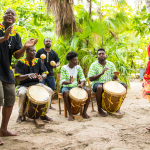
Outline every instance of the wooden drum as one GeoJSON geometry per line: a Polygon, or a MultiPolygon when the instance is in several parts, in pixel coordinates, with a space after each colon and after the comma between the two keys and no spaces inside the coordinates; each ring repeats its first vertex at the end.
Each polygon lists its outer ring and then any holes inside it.
{"type": "Polygon", "coordinates": [[[47,89],[44,88],[44,87],[37,85],[32,85],[34,86],[30,86],[27,91],[27,98],[25,102],[25,105],[24,114],[28,117],[32,119],[36,119],[40,117],[40,116],[44,116],[49,108],[49,103],[51,96],[47,89]]]}
{"type": "Polygon", "coordinates": [[[113,113],[120,109],[120,107],[125,97],[126,93],[126,89],[123,85],[116,81],[110,81],[105,83],[104,83],[103,87],[104,91],[102,95],[102,106],[103,110],[104,110],[110,113],[113,113]]]}
{"type": "Polygon", "coordinates": [[[87,93],[84,89],[77,87],[73,88],[69,91],[70,102],[71,104],[71,110],[72,114],[74,114],[75,115],[79,113],[81,108],[83,107],[81,106],[84,106],[88,97],[88,94],[87,93]]]}

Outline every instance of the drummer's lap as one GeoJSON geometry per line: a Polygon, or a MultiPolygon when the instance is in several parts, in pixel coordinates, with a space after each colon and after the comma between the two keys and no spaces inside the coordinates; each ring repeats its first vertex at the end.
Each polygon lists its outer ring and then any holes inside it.
{"type": "MultiPolygon", "coordinates": [[[[72,88],[75,88],[73,87],[62,87],[61,91],[63,95],[65,91],[69,92],[72,88]]],[[[87,88],[83,86],[83,89],[86,90],[87,88]]]]}
{"type": "Polygon", "coordinates": [[[49,87],[43,84],[43,83],[39,83],[36,85],[39,85],[45,88],[49,91],[52,96],[53,94],[53,90],[49,87]]]}

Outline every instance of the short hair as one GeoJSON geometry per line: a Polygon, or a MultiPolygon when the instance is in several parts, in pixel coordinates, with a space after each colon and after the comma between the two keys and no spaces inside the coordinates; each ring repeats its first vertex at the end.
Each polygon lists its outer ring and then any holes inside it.
{"type": "Polygon", "coordinates": [[[68,61],[73,59],[73,58],[78,56],[78,54],[76,52],[72,51],[70,51],[66,56],[66,58],[68,61]]]}
{"type": "Polygon", "coordinates": [[[6,8],[8,9],[4,12],[4,16],[8,10],[10,10],[14,11],[15,16],[16,16],[16,12],[11,8],[6,8]]]}
{"type": "Polygon", "coordinates": [[[34,46],[30,47],[29,47],[25,50],[28,51],[32,48],[36,49],[35,48],[34,46]]]}
{"type": "Polygon", "coordinates": [[[99,51],[104,51],[106,53],[105,49],[103,48],[99,48],[97,51],[97,55],[99,51]]]}
{"type": "Polygon", "coordinates": [[[51,42],[51,39],[49,38],[45,38],[44,40],[44,44],[46,39],[50,39],[51,42]]]}

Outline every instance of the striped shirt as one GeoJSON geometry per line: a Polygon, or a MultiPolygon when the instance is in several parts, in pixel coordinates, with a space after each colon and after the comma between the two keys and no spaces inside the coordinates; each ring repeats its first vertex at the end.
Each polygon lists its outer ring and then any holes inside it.
{"type": "Polygon", "coordinates": [[[101,71],[106,67],[110,68],[106,71],[105,72],[101,77],[94,81],[93,80],[91,86],[93,89],[93,85],[96,83],[104,83],[108,81],[111,81],[113,77],[114,73],[112,72],[116,71],[116,69],[115,65],[111,62],[107,60],[106,59],[106,63],[103,69],[103,66],[97,61],[93,62],[90,67],[89,70],[88,74],[88,78],[93,77],[91,76],[98,75],[98,74],[103,72],[101,71]]]}
{"type": "Polygon", "coordinates": [[[64,85],[63,83],[63,87],[77,87],[78,82],[77,81],[77,77],[79,77],[80,81],[85,81],[85,79],[82,68],[80,67],[82,66],[76,65],[78,66],[74,66],[74,68],[70,68],[69,65],[69,64],[66,65],[61,68],[60,85],[61,84],[65,81],[70,81],[70,76],[73,76],[73,83],[72,84],[64,85]]]}

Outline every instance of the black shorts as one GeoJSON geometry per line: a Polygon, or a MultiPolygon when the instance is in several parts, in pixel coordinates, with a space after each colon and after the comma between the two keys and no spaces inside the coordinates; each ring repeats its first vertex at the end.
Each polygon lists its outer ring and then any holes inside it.
{"type": "MultiPolygon", "coordinates": [[[[93,86],[93,92],[96,92],[97,90],[97,86],[100,85],[103,87],[103,84],[105,83],[95,83],[93,86]]],[[[118,82],[121,83],[119,84],[126,85],[125,83],[118,82]]]]}

